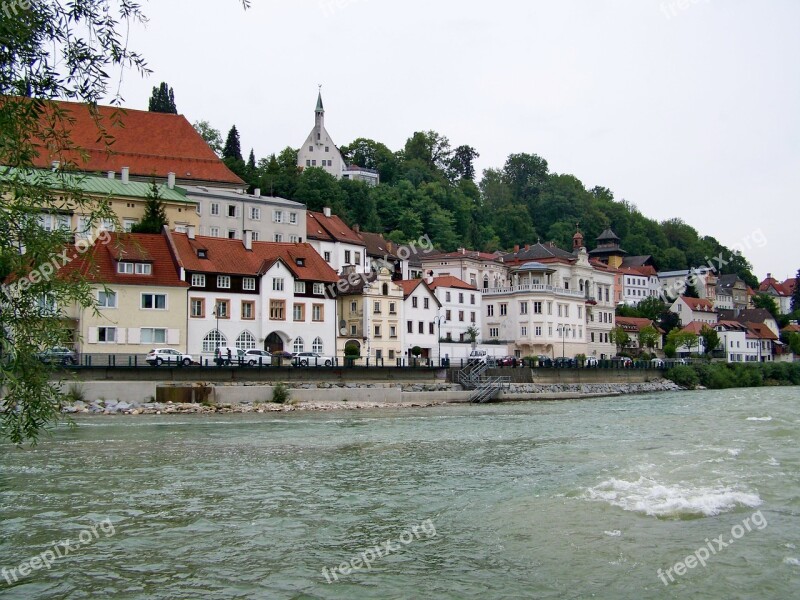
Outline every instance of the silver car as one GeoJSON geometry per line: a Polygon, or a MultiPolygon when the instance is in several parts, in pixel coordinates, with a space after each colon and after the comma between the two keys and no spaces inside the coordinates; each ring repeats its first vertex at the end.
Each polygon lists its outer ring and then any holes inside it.
{"type": "Polygon", "coordinates": [[[246,350],[244,359],[249,366],[272,366],[272,355],[269,351],[254,349],[246,350]]]}

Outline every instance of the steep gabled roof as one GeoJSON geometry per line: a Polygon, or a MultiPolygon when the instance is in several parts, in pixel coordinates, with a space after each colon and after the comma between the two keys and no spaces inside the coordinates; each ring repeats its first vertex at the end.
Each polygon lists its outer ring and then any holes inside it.
{"type": "Polygon", "coordinates": [[[337,275],[309,243],[281,243],[252,241],[252,251],[247,250],[241,240],[199,236],[191,240],[187,234],[170,232],[180,264],[189,272],[250,276],[260,276],[280,260],[293,274],[298,280],[334,283],[340,281],[337,275]],[[204,259],[199,256],[198,250],[205,250],[204,259]]]}
{"type": "Polygon", "coordinates": [[[306,220],[307,226],[307,238],[321,241],[340,242],[361,246],[365,246],[364,242],[358,235],[358,234],[345,224],[343,220],[337,215],[326,216],[324,213],[308,211],[306,220]]]}
{"type": "Polygon", "coordinates": [[[760,339],[775,340],[779,340],[778,336],[769,329],[765,324],[761,323],[753,323],[749,322],[744,324],[754,335],[756,337],[760,339]]]}
{"type": "Polygon", "coordinates": [[[398,285],[403,289],[404,295],[404,300],[410,296],[420,287],[427,290],[428,294],[433,298],[437,305],[441,306],[441,304],[433,292],[424,279],[413,279],[411,280],[399,280],[395,282],[398,285]]]}
{"type": "Polygon", "coordinates": [[[428,286],[432,291],[439,287],[454,288],[476,291],[477,290],[476,286],[470,284],[454,276],[447,275],[445,276],[434,277],[432,281],[428,286]]]}
{"type": "Polygon", "coordinates": [[[791,295],[786,288],[783,283],[768,275],[759,285],[758,291],[763,292],[767,292],[771,287],[775,291],[778,296],[789,296],[791,295]]]}
{"type": "Polygon", "coordinates": [[[392,243],[385,239],[383,234],[359,231],[358,230],[357,235],[363,241],[367,251],[368,256],[397,260],[398,258],[394,253],[395,247],[392,243]]]}
{"type": "Polygon", "coordinates": [[[692,311],[703,312],[714,312],[714,308],[712,303],[706,299],[699,298],[695,298],[684,296],[679,297],[687,304],[692,311]]]}
{"type": "Polygon", "coordinates": [[[40,155],[34,159],[35,166],[48,168],[54,160],[67,160],[75,163],[75,169],[86,172],[120,171],[124,167],[129,167],[131,176],[164,178],[173,171],[178,179],[232,185],[244,185],[243,181],[230,170],[208,145],[184,116],[104,106],[97,106],[99,122],[114,141],[108,148],[101,140],[97,125],[86,104],[63,101],[52,101],[53,105],[64,112],[72,122],[65,124],[64,129],[71,143],[87,154],[69,152],[64,156],[53,155],[43,144],[36,145],[40,155]]]}

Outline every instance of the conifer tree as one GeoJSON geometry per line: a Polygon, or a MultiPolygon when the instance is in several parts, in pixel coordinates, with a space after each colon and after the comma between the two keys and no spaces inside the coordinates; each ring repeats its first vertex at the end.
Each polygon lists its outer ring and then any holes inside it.
{"type": "Polygon", "coordinates": [[[178,112],[175,104],[174,91],[166,82],[162,82],[159,87],[153,87],[152,94],[149,103],[149,112],[155,112],[173,114],[177,114],[178,112]]]}
{"type": "Polygon", "coordinates": [[[147,196],[147,201],[145,209],[145,214],[141,222],[134,225],[131,229],[131,233],[161,233],[163,226],[169,224],[166,214],[164,205],[161,199],[159,188],[154,178],[151,181],[151,186],[147,196]]]}
{"type": "Polygon", "coordinates": [[[238,161],[242,161],[243,159],[241,152],[239,132],[234,124],[228,133],[222,154],[223,159],[230,159],[238,161]]]}

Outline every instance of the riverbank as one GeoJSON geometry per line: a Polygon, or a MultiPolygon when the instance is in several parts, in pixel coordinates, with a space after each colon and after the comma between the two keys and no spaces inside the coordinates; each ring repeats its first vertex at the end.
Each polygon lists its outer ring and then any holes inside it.
{"type": "MultiPolygon", "coordinates": [[[[80,389],[72,393],[85,396],[63,405],[62,410],[64,414],[128,415],[258,413],[304,411],[353,410],[383,408],[420,408],[440,405],[468,403],[471,393],[454,384],[307,384],[288,385],[289,399],[284,403],[272,403],[273,386],[237,385],[213,386],[213,393],[205,394],[203,402],[139,402],[99,397],[89,400],[80,389]]],[[[683,389],[672,381],[662,379],[644,383],[568,384],[511,384],[508,389],[503,391],[497,401],[542,401],[604,397],[635,394],[674,391],[683,389]]],[[[208,390],[207,385],[196,389],[208,390]]]]}

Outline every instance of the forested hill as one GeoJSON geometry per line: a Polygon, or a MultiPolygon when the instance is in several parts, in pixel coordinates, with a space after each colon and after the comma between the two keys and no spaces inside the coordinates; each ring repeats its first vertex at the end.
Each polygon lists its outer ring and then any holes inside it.
{"type": "Polygon", "coordinates": [[[711,236],[701,236],[696,229],[679,219],[658,222],[641,214],[633,203],[615,200],[612,191],[603,187],[586,188],[576,176],[551,172],[545,159],[533,154],[511,154],[501,168],[487,169],[477,183],[473,160],[479,156],[475,149],[467,145],[452,148],[447,138],[433,131],[415,133],[398,152],[377,141],[360,138],[340,149],[348,163],[379,171],[382,183],[373,189],[360,182],[337,180],[319,168],[308,168],[299,174],[296,165],[297,151],[290,148],[257,163],[251,152],[249,161],[225,159],[248,183],[264,192],[304,202],[314,211],[328,205],[351,224],[359,224],[363,230],[382,232],[399,243],[427,234],[441,249],[452,250],[461,247],[490,251],[511,249],[515,245],[549,240],[569,250],[578,223],[592,250],[595,238],[608,226],[622,239],[621,247],[632,255],[653,255],[658,270],[675,270],[704,265],[720,255],[733,258],[721,273],[736,273],[755,289],[758,284],[745,257],[736,256],[711,236]]]}

